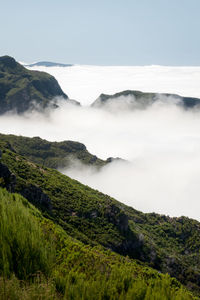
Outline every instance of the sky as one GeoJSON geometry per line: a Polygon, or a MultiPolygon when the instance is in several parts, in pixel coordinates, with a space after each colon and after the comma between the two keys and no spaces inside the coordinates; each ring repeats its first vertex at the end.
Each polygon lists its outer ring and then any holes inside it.
{"type": "Polygon", "coordinates": [[[200,40],[199,36],[200,20],[199,16],[200,6],[200,0],[119,0],[49,0],[9,0],[1,2],[0,33],[1,40],[0,45],[0,55],[11,55],[19,61],[31,62],[44,60],[67,63],[101,65],[188,65],[195,66],[200,65],[200,40]]]}

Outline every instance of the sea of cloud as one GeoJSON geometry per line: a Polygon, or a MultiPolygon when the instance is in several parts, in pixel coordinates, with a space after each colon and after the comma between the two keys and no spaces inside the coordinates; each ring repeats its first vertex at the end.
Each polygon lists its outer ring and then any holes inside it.
{"type": "Polygon", "coordinates": [[[183,96],[200,97],[200,67],[181,67],[159,66],[99,66],[76,65],[69,67],[33,67],[29,69],[36,70],[45,71],[56,77],[65,93],[72,99],[79,101],[85,105],[91,104],[101,93],[112,94],[130,89],[139,90],[146,92],[173,93],[177,93],[183,96]]]}
{"type": "MultiPolygon", "coordinates": [[[[37,113],[27,113],[23,116],[8,114],[0,117],[0,127],[2,133],[10,133],[27,136],[39,136],[51,141],[71,140],[83,142],[91,153],[103,159],[110,157],[121,157],[127,161],[115,161],[102,168],[100,172],[91,167],[84,167],[76,162],[71,168],[60,171],[88,185],[112,196],[122,202],[145,212],[156,212],[173,216],[185,215],[200,220],[200,186],[199,182],[200,174],[200,113],[199,109],[185,110],[172,101],[165,104],[165,101],[159,101],[144,109],[126,110],[113,108],[108,111],[87,106],[79,107],[62,102],[59,108],[53,111],[49,111],[45,114],[37,113]]],[[[200,68],[190,75],[193,77],[193,89],[191,84],[192,80],[184,69],[178,68],[176,83],[186,76],[181,91],[181,85],[177,85],[177,90],[173,90],[175,83],[168,89],[172,80],[170,71],[167,83],[167,90],[163,90],[162,86],[158,84],[157,91],[178,93],[182,95],[193,96],[200,96],[200,87],[195,93],[196,79],[200,77],[200,68]],[[185,83],[188,77],[188,85],[185,83]],[[190,88],[193,92],[189,93],[190,88]]],[[[96,96],[91,100],[94,90],[90,93],[91,84],[89,80],[91,74],[85,76],[85,66],[83,72],[82,85],[77,83],[77,88],[80,98],[74,94],[70,96],[83,103],[90,103],[94,101],[96,96]],[[88,85],[88,99],[86,93],[86,81],[88,85]],[[86,100],[81,101],[81,92],[85,91],[82,98],[86,100]]],[[[109,85],[107,74],[104,78],[101,73],[102,78],[101,93],[107,93],[106,89],[109,85]]],[[[113,78],[116,78],[115,72],[117,67],[106,67],[110,70],[111,85],[114,90],[113,78]]],[[[63,80],[63,69],[69,68],[57,68],[57,78],[60,84],[63,80]]],[[[142,78],[140,90],[153,90],[155,85],[148,89],[147,76],[142,89],[142,78]]],[[[70,79],[65,84],[65,92],[70,91],[70,79]]],[[[158,83],[163,82],[165,77],[158,78],[158,83]]],[[[143,76],[146,69],[154,67],[143,67],[143,76]]],[[[115,84],[115,91],[119,90],[119,85],[115,84]]],[[[99,72],[96,66],[92,73],[99,72]]],[[[134,83],[129,89],[135,89],[134,83]]],[[[50,73],[52,68],[45,68],[50,73]]],[[[125,78],[130,82],[128,74],[125,78]]],[[[72,89],[74,84],[72,79],[72,89]]]]}

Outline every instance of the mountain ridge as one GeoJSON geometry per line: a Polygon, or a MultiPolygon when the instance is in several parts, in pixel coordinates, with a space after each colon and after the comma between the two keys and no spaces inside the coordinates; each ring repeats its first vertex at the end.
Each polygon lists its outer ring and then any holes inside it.
{"type": "Polygon", "coordinates": [[[3,142],[8,143],[10,148],[13,151],[23,156],[34,163],[40,164],[43,166],[58,169],[66,168],[70,166],[73,161],[78,161],[84,165],[89,165],[98,168],[102,167],[108,163],[111,163],[115,158],[109,158],[106,160],[99,159],[96,155],[89,153],[85,145],[81,143],[74,141],[50,142],[46,140],[39,137],[28,137],[12,135],[13,134],[6,135],[0,133],[0,141],[3,142]]]}
{"type": "Polygon", "coordinates": [[[177,105],[182,106],[187,109],[197,107],[195,106],[200,106],[200,98],[188,97],[180,96],[176,94],[164,93],[153,93],[143,92],[136,90],[126,90],[124,91],[109,95],[110,94],[101,94],[91,105],[91,107],[98,108],[112,108],[112,105],[119,105],[115,108],[134,109],[144,109],[158,101],[162,101],[162,103],[173,103],[177,105]]]}
{"type": "Polygon", "coordinates": [[[69,67],[73,66],[73,64],[69,64],[59,63],[48,61],[41,61],[37,62],[29,64],[24,64],[25,67],[33,67],[37,66],[41,67],[39,66],[50,67],[69,67]]]}

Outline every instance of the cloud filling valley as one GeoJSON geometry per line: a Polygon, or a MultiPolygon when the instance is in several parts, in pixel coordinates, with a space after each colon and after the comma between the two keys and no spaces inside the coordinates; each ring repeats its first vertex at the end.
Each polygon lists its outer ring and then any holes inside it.
{"type": "MultiPolygon", "coordinates": [[[[199,182],[200,174],[200,109],[186,110],[171,100],[168,104],[161,100],[143,109],[127,110],[113,108],[109,110],[104,110],[87,106],[79,107],[62,102],[60,108],[43,114],[36,112],[20,116],[9,114],[0,117],[0,127],[2,133],[9,133],[26,136],[39,136],[50,141],[72,140],[84,143],[90,152],[103,159],[110,157],[120,157],[127,161],[115,161],[104,167],[98,173],[94,168],[81,166],[76,162],[71,168],[60,171],[92,187],[112,196],[122,202],[144,212],[155,212],[172,216],[178,216],[185,215],[200,220],[199,212],[200,208],[200,186],[199,182]]],[[[164,88],[164,80],[167,76],[166,71],[164,77],[156,75],[158,84],[156,92],[171,92],[189,96],[200,96],[200,88],[195,89],[200,78],[200,69],[191,68],[188,72],[180,69],[176,71],[177,80],[172,84],[170,69],[168,78],[165,82],[167,88],[164,88]],[[180,82],[182,77],[186,78],[181,87],[180,82]],[[188,79],[188,85],[184,84],[188,79]]],[[[97,88],[93,87],[91,92],[90,73],[81,83],[80,76],[76,94],[68,93],[70,89],[70,75],[64,72],[71,68],[57,68],[57,81],[66,87],[64,91],[72,98],[85,104],[92,103],[91,99],[101,89],[101,93],[108,92],[109,81],[107,75],[102,80],[102,85],[97,88]],[[83,91],[83,100],[81,101],[81,91],[83,91]],[[86,87],[86,78],[89,82],[86,87]],[[88,98],[86,93],[88,87],[88,98]]],[[[143,66],[143,76],[142,71],[137,74],[142,77],[136,80],[136,84],[126,88],[155,91],[155,73],[151,82],[147,83],[148,73],[143,66]]],[[[113,82],[112,73],[116,80],[115,67],[109,70],[111,78],[111,88],[114,94],[120,86],[117,81],[113,82]]],[[[54,68],[45,68],[48,73],[54,68]]],[[[75,84],[72,79],[71,92],[75,84]]],[[[94,66],[93,74],[98,71],[94,66]]],[[[121,77],[125,85],[126,79],[121,77]]],[[[164,67],[160,67],[160,73],[164,67]]],[[[130,79],[127,84],[130,85],[130,79]]]]}

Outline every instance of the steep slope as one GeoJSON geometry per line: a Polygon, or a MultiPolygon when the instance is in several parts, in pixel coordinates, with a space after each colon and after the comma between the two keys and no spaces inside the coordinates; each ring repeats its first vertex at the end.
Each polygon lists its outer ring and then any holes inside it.
{"type": "Polygon", "coordinates": [[[95,101],[92,105],[92,107],[99,108],[109,109],[109,108],[132,109],[143,109],[151,105],[157,101],[161,101],[164,103],[174,103],[182,106],[186,108],[191,108],[200,105],[200,99],[198,98],[186,97],[182,97],[178,95],[174,94],[156,93],[146,93],[139,91],[127,90],[113,95],[101,94],[95,101]]]}
{"type": "Polygon", "coordinates": [[[47,167],[54,168],[63,168],[69,166],[75,159],[85,165],[91,165],[97,167],[101,167],[112,161],[110,158],[106,161],[100,159],[93,155],[88,152],[85,145],[81,143],[72,141],[52,142],[47,141],[38,137],[30,138],[21,136],[9,135],[0,134],[0,141],[8,142],[13,150],[17,153],[25,157],[32,162],[40,164],[47,167]]]}
{"type": "Polygon", "coordinates": [[[62,91],[56,79],[52,76],[48,74],[43,72],[33,71],[28,70],[18,63],[16,62],[14,58],[7,56],[2,56],[0,59],[0,115],[8,111],[13,110],[18,113],[22,113],[29,109],[38,108],[42,109],[50,105],[53,107],[56,107],[56,101],[53,99],[56,97],[62,97],[67,100],[68,96],[62,91]]]}
{"type": "Polygon", "coordinates": [[[167,275],[163,275],[148,267],[134,260],[120,256],[99,246],[94,247],[86,246],[82,243],[66,234],[62,229],[51,221],[44,218],[40,212],[18,194],[11,194],[0,188],[0,299],[4,300],[29,299],[75,299],[91,300],[102,299],[114,300],[143,299],[184,300],[195,299],[195,297],[184,288],[175,279],[171,278],[167,275]]]}
{"type": "Polygon", "coordinates": [[[200,223],[194,220],[185,217],[177,218],[171,218],[155,214],[144,214],[124,205],[108,196],[101,193],[63,175],[55,170],[44,168],[27,160],[13,151],[7,143],[1,142],[0,148],[2,151],[2,162],[0,165],[1,186],[6,188],[10,191],[18,192],[43,211],[44,215],[58,223],[69,234],[83,242],[90,245],[101,245],[123,255],[138,259],[165,273],[168,273],[175,277],[183,283],[189,288],[199,292],[200,280],[200,259],[199,255],[200,247],[200,223]]]}

